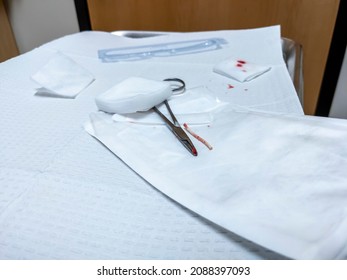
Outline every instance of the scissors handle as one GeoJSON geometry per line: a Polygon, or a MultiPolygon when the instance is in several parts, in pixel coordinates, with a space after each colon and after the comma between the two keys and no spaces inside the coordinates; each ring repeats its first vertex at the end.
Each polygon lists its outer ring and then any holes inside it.
{"type": "Polygon", "coordinates": [[[165,100],[164,103],[173,121],[173,123],[176,127],[180,127],[180,125],[178,121],[172,111],[170,106],[169,105],[167,100],[165,100]]]}
{"type": "MultiPolygon", "coordinates": [[[[162,118],[163,121],[164,119],[165,124],[173,131],[177,126],[168,119],[155,105],[152,109],[162,118]]],[[[176,121],[177,123],[177,120],[176,121]]]]}
{"type": "Polygon", "coordinates": [[[184,81],[178,78],[169,78],[165,79],[162,81],[175,82],[179,83],[177,84],[172,84],[171,87],[172,91],[175,92],[180,92],[180,91],[184,92],[185,88],[185,86],[186,86],[184,81]]]}

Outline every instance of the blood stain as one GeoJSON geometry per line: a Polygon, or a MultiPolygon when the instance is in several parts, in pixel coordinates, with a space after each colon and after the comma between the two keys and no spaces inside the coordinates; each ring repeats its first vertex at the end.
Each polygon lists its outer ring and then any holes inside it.
{"type": "Polygon", "coordinates": [[[234,88],[234,86],[230,84],[228,84],[228,89],[230,89],[234,88]]]}

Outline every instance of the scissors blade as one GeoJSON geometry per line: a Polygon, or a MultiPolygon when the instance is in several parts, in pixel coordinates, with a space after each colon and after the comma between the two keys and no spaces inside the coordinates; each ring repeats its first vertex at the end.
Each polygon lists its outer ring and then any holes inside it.
{"type": "Polygon", "coordinates": [[[153,107],[153,109],[163,120],[172,133],[175,135],[180,142],[192,155],[196,156],[198,155],[197,151],[195,147],[188,136],[185,132],[178,124],[177,120],[175,121],[176,125],[175,125],[163,114],[155,107],[153,107]]]}
{"type": "Polygon", "coordinates": [[[180,127],[175,126],[173,130],[173,134],[178,138],[181,143],[192,155],[196,156],[198,155],[197,151],[195,147],[188,136],[182,128],[180,127]]]}

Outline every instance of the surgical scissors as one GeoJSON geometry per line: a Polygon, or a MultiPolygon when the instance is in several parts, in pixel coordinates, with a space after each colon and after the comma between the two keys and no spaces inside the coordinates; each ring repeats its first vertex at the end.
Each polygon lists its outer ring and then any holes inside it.
{"type": "MultiPolygon", "coordinates": [[[[170,130],[177,138],[180,142],[192,155],[196,156],[198,155],[197,151],[195,147],[188,136],[185,132],[181,127],[175,116],[172,111],[167,100],[162,101],[165,105],[172,119],[172,122],[155,106],[152,108],[162,119],[170,130]]],[[[174,84],[172,90],[174,92],[176,92],[185,91],[185,84],[183,80],[176,78],[169,78],[164,80],[165,81],[172,82],[176,82],[180,84],[176,88],[174,84]]]]}

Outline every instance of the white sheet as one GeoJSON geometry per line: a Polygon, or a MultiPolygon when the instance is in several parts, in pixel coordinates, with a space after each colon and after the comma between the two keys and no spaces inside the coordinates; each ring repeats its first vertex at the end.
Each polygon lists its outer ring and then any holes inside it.
{"type": "Polygon", "coordinates": [[[190,88],[204,85],[223,101],[264,110],[268,109],[284,113],[303,114],[281,56],[279,26],[254,30],[215,32],[170,35],[163,38],[148,38],[143,41],[122,38],[102,32],[84,32],[59,39],[18,57],[0,64],[0,117],[2,121],[0,141],[0,259],[250,259],[269,258],[274,259],[283,257],[232,233],[181,206],[156,190],[83,130],[82,125],[88,118],[90,112],[96,112],[95,97],[118,82],[130,76],[139,76],[155,79],[174,77],[182,78],[190,88]],[[228,48],[206,54],[165,58],[130,64],[116,63],[101,64],[97,57],[97,49],[165,40],[177,40],[186,36],[198,38],[207,37],[226,36],[229,42],[228,48]],[[96,80],[74,100],[48,98],[35,96],[36,84],[30,79],[56,52],[60,51],[91,72],[96,80]],[[229,56],[231,51],[236,56],[273,66],[271,72],[254,80],[253,87],[246,88],[236,83],[229,89],[229,80],[212,72],[212,64],[229,56]],[[251,44],[257,51],[245,47],[251,44]]]}
{"type": "Polygon", "coordinates": [[[247,112],[239,112],[223,107],[222,111],[214,114],[214,120],[211,125],[199,126],[194,129],[214,146],[213,152],[205,149],[201,143],[194,141],[200,155],[195,158],[185,151],[164,126],[154,127],[113,122],[111,115],[100,113],[91,115],[91,121],[86,124],[86,130],[98,139],[143,178],[161,191],[188,208],[231,231],[292,258],[305,259],[330,259],[347,257],[347,175],[347,143],[340,139],[347,139],[347,123],[330,119],[276,115],[247,112]]]}

